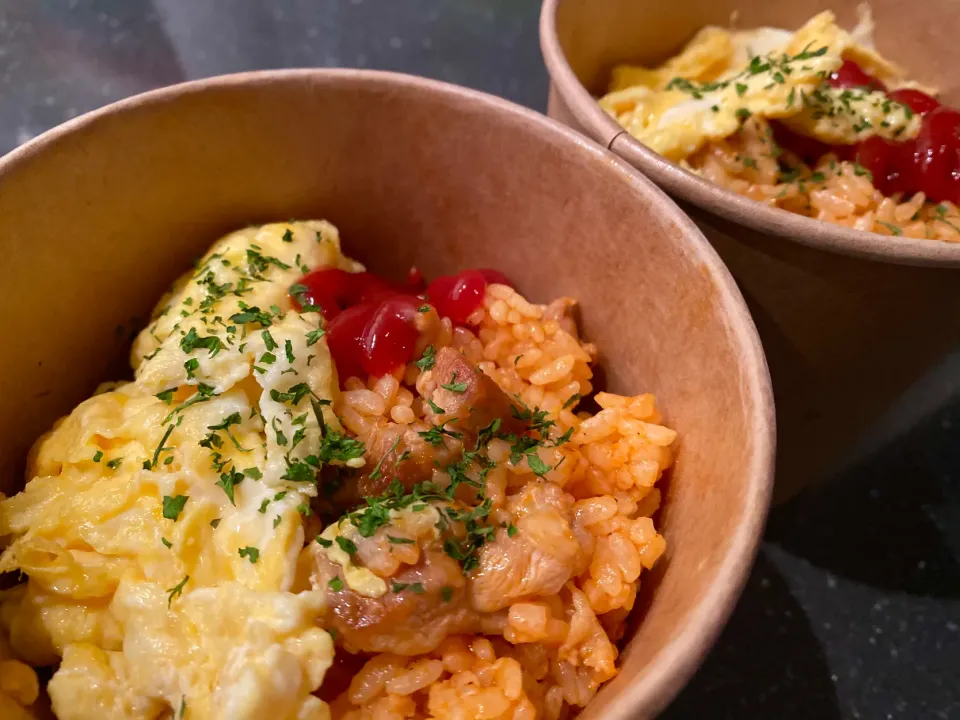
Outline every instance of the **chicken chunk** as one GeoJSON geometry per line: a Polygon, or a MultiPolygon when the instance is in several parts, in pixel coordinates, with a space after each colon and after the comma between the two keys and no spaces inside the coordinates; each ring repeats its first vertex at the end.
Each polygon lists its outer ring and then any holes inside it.
{"type": "Polygon", "coordinates": [[[346,647],[352,652],[390,652],[403,655],[414,655],[433,651],[448,635],[479,633],[482,629],[480,616],[470,606],[465,590],[465,579],[459,565],[440,549],[425,551],[418,563],[404,568],[390,579],[388,591],[379,597],[371,597],[360,594],[345,584],[338,590],[330,589],[329,582],[338,574],[338,567],[320,555],[315,586],[327,588],[327,601],[331,610],[330,625],[341,636],[346,647]]]}
{"type": "Polygon", "coordinates": [[[520,434],[527,428],[518,416],[516,407],[509,397],[495,382],[467,360],[463,354],[447,346],[438,351],[433,369],[424,374],[418,382],[418,389],[423,397],[430,400],[427,418],[436,425],[449,425],[465,435],[475,436],[495,420],[500,419],[500,432],[520,434]]]}
{"type": "Polygon", "coordinates": [[[573,521],[573,498],[556,486],[543,480],[529,485],[508,500],[507,507],[514,519],[515,533],[500,529],[493,540],[481,549],[479,568],[472,576],[469,586],[472,604],[479,612],[494,612],[520,599],[556,595],[569,579],[583,571],[592,551],[590,540],[577,530],[573,521]]]}
{"type": "Polygon", "coordinates": [[[499,433],[522,434],[527,428],[517,407],[492,379],[483,374],[460,353],[451,348],[443,348],[437,353],[435,366],[422,377],[418,384],[423,397],[429,399],[426,417],[430,424],[403,425],[388,423],[378,426],[366,439],[366,462],[355,482],[338,498],[343,504],[381,495],[396,478],[408,492],[418,483],[431,480],[435,469],[442,469],[458,461],[465,445],[473,445],[482,430],[499,419],[499,433]]]}
{"type": "Polygon", "coordinates": [[[419,425],[407,426],[390,423],[375,429],[367,439],[366,462],[357,481],[357,491],[360,497],[374,497],[383,494],[394,479],[398,479],[408,493],[416,483],[430,480],[435,468],[442,468],[457,461],[462,453],[462,444],[456,436],[439,433],[431,433],[432,442],[421,435],[428,430],[419,425]]]}
{"type": "Polygon", "coordinates": [[[441,511],[448,504],[434,500],[387,511],[381,506],[367,508],[351,515],[325,529],[318,540],[305,551],[311,565],[310,586],[324,592],[330,613],[325,625],[335,629],[350,652],[392,652],[405,655],[431,652],[449,635],[478,632],[482,629],[482,617],[471,608],[466,590],[467,580],[459,563],[445,551],[445,542],[456,530],[450,522],[441,522],[441,511]]]}
{"type": "Polygon", "coordinates": [[[310,586],[324,592],[329,613],[324,626],[334,628],[349,652],[393,652],[404,656],[430,652],[451,634],[502,634],[510,606],[519,601],[556,597],[571,578],[583,572],[593,551],[593,538],[574,521],[574,498],[548,481],[532,481],[502,506],[495,522],[483,506],[439,497],[404,502],[396,495],[392,503],[384,499],[348,515],[326,529],[310,549],[310,586]]]}

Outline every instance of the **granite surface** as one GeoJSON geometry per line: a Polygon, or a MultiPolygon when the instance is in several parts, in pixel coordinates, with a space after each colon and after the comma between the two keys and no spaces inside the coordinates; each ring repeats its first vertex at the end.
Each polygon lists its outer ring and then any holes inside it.
{"type": "MultiPolygon", "coordinates": [[[[697,676],[666,713],[669,718],[960,718],[960,452],[954,422],[960,428],[960,354],[918,382],[832,478],[774,509],[756,567],[732,620],[697,676]]],[[[58,123],[106,103],[155,87],[203,76],[255,69],[306,66],[351,66],[400,70],[476,87],[543,111],[548,81],[539,56],[536,0],[109,0],[0,0],[0,152],[5,152],[58,123]]]]}

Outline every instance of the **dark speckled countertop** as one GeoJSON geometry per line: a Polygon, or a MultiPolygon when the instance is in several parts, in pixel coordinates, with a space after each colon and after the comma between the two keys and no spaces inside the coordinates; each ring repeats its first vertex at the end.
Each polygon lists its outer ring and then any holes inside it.
{"type": "MultiPolygon", "coordinates": [[[[919,381],[832,477],[773,510],[758,561],[736,613],[703,668],[666,714],[669,718],[960,718],[960,445],[956,440],[960,422],[960,352],[919,381]]],[[[537,32],[538,0],[152,0],[0,0],[0,152],[5,152],[41,132],[78,114],[143,90],[198,77],[254,69],[306,66],[354,66],[406,71],[479,88],[543,111],[548,80],[539,55],[537,32]]]]}

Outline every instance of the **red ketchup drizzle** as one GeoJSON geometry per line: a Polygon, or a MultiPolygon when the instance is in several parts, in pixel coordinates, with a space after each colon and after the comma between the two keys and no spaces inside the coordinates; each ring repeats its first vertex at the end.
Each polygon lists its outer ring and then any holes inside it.
{"type": "Polygon", "coordinates": [[[840,68],[830,74],[827,81],[832,87],[853,89],[864,87],[869,89],[886,92],[887,88],[881,81],[869,75],[855,62],[848,60],[844,60],[840,68]]]}
{"type": "Polygon", "coordinates": [[[411,267],[407,276],[407,286],[409,291],[415,294],[422,294],[426,288],[426,283],[419,269],[415,267],[411,267]]]}
{"type": "Polygon", "coordinates": [[[481,306],[486,286],[493,283],[511,284],[503,274],[495,270],[467,270],[452,276],[440,276],[427,286],[418,270],[413,268],[408,275],[406,288],[399,288],[370,273],[350,273],[337,269],[322,269],[310,273],[299,280],[300,292],[290,296],[298,311],[306,304],[318,306],[326,322],[328,346],[341,378],[365,375],[380,376],[411,362],[419,334],[415,324],[419,309],[429,301],[442,317],[449,317],[454,323],[463,324],[474,311],[481,306]]]}
{"type": "Polygon", "coordinates": [[[921,91],[913,89],[901,89],[888,93],[888,97],[896,102],[909,106],[915,113],[924,114],[939,107],[940,103],[934,98],[921,91]]]}
{"type": "Polygon", "coordinates": [[[485,289],[488,284],[501,284],[510,285],[509,280],[501,273],[495,270],[480,269],[478,270],[466,270],[456,275],[437,277],[427,288],[426,295],[442,317],[449,317],[454,323],[463,324],[474,311],[481,306],[485,289]]]}
{"type": "MultiPolygon", "coordinates": [[[[960,112],[942,105],[933,97],[915,89],[901,89],[886,93],[890,99],[908,106],[915,113],[922,115],[921,128],[916,138],[894,142],[873,136],[853,146],[831,147],[794,133],[779,123],[773,123],[775,141],[781,146],[792,151],[810,164],[827,151],[834,151],[842,160],[856,160],[871,173],[874,186],[887,196],[899,192],[908,195],[921,191],[933,202],[950,201],[960,204],[960,112]]],[[[839,69],[829,76],[828,83],[836,88],[862,88],[887,92],[885,85],[867,73],[856,63],[846,60],[839,69]]]]}
{"type": "Polygon", "coordinates": [[[771,121],[774,139],[777,145],[794,153],[806,163],[812,166],[822,155],[831,150],[830,146],[814,138],[808,137],[795,132],[783,124],[776,121],[771,121]]]}

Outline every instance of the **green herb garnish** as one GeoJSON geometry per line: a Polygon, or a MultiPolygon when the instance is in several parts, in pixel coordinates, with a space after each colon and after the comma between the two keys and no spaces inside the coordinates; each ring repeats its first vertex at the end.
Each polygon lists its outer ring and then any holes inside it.
{"type": "Polygon", "coordinates": [[[338,535],[335,539],[338,546],[349,555],[353,555],[357,553],[358,549],[354,542],[347,538],[338,535]]]}
{"type": "Polygon", "coordinates": [[[197,386],[197,392],[183,403],[175,408],[163,421],[164,425],[176,414],[195,404],[202,402],[207,401],[216,396],[213,386],[207,385],[201,382],[197,386]]]}
{"type": "Polygon", "coordinates": [[[306,346],[310,347],[317,343],[326,333],[326,332],[323,328],[319,328],[306,334],[307,339],[306,346]]]}
{"type": "Polygon", "coordinates": [[[381,478],[381,471],[382,465],[387,456],[395,450],[399,444],[401,439],[401,435],[398,435],[389,450],[381,456],[374,469],[371,473],[369,477],[374,480],[381,478]]]}
{"type": "Polygon", "coordinates": [[[445,384],[441,384],[440,387],[456,394],[463,394],[467,388],[467,383],[456,383],[457,376],[457,372],[453,372],[450,382],[445,384]]]}
{"type": "Polygon", "coordinates": [[[152,461],[144,463],[144,469],[148,469],[148,470],[156,468],[161,452],[172,450],[172,447],[164,447],[165,442],[168,440],[175,426],[171,424],[172,425],[167,426],[165,433],[153,454],[152,461]]]}
{"type": "Polygon", "coordinates": [[[172,588],[165,590],[168,594],[168,608],[171,604],[173,599],[181,595],[186,584],[190,578],[190,576],[186,575],[181,582],[172,588]]]}
{"type": "Polygon", "coordinates": [[[432,345],[428,345],[425,349],[420,359],[414,363],[419,368],[424,371],[430,370],[434,367],[436,358],[435,355],[435,350],[432,345]]]}
{"type": "Polygon", "coordinates": [[[532,452],[526,455],[528,464],[531,470],[538,476],[542,477],[552,468],[541,460],[538,454],[532,452]]]}
{"type": "Polygon", "coordinates": [[[164,518],[177,521],[188,499],[187,495],[178,495],[173,497],[167,496],[163,496],[162,501],[162,513],[164,518]]]}
{"type": "Polygon", "coordinates": [[[229,321],[239,324],[259,324],[261,327],[266,328],[272,325],[272,317],[270,313],[264,312],[258,307],[250,307],[241,301],[239,305],[242,311],[231,316],[229,321]]]}
{"type": "Polygon", "coordinates": [[[281,392],[274,389],[270,389],[270,396],[272,400],[296,406],[308,395],[313,395],[312,389],[305,383],[299,383],[292,386],[285,392],[281,392]]]}
{"type": "Polygon", "coordinates": [[[232,505],[235,505],[235,485],[239,484],[244,478],[244,474],[234,471],[228,471],[220,475],[220,480],[216,482],[216,485],[221,487],[230,501],[232,505]]]}
{"type": "Polygon", "coordinates": [[[199,361],[195,358],[191,358],[184,363],[184,367],[187,373],[187,379],[194,379],[195,375],[195,371],[199,368],[199,361]]]}
{"type": "Polygon", "coordinates": [[[181,338],[180,346],[183,351],[188,354],[192,353],[195,349],[200,348],[207,349],[211,357],[217,355],[225,346],[218,336],[199,336],[195,328],[191,328],[188,333],[181,338]]]}

